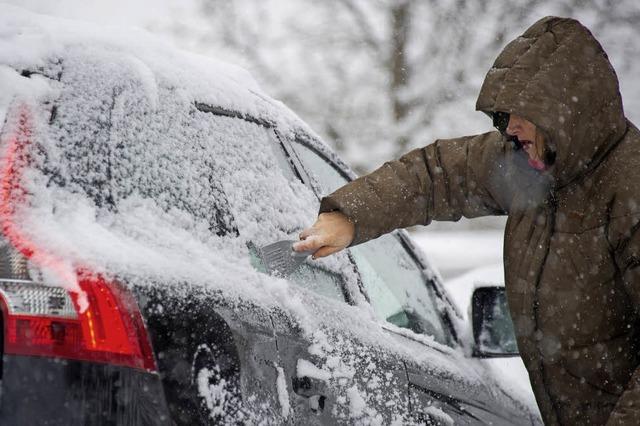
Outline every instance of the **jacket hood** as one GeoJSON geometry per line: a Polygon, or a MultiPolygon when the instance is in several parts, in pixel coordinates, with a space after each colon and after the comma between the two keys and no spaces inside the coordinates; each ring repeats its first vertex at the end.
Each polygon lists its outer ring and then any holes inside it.
{"type": "Polygon", "coordinates": [[[603,49],[587,28],[574,19],[547,17],[535,23],[527,31],[504,48],[487,74],[477,101],[476,109],[489,114],[500,111],[519,115],[535,124],[545,135],[550,148],[557,156],[551,171],[557,186],[563,186],[597,166],[608,152],[625,133],[627,128],[617,76],[603,49]]]}

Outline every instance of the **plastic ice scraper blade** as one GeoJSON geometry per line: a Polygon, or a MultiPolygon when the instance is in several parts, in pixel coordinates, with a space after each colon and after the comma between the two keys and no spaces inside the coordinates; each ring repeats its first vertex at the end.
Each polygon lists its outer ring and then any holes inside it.
{"type": "Polygon", "coordinates": [[[290,240],[283,240],[265,246],[260,249],[262,259],[269,273],[274,275],[278,275],[284,277],[288,276],[297,270],[307,257],[313,253],[312,251],[298,252],[294,251],[292,245],[298,241],[290,240]]]}

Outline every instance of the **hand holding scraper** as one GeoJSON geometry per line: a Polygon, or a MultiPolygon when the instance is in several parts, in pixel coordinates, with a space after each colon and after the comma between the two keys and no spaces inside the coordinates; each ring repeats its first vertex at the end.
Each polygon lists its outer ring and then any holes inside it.
{"type": "Polygon", "coordinates": [[[262,259],[269,273],[273,275],[277,275],[282,277],[286,277],[296,271],[308,256],[313,254],[313,251],[304,251],[300,252],[294,251],[293,246],[296,241],[292,240],[282,240],[265,246],[260,249],[262,259]]]}
{"type": "Polygon", "coordinates": [[[296,271],[309,255],[313,255],[314,259],[335,253],[349,246],[353,240],[355,233],[355,225],[342,213],[336,212],[321,213],[313,226],[304,230],[300,234],[300,241],[284,240],[262,247],[261,254],[269,273],[285,277],[296,271]]]}

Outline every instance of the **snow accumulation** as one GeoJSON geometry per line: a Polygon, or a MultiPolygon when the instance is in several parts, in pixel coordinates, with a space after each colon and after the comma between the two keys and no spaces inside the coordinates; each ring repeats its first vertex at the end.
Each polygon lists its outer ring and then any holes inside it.
{"type": "Polygon", "coordinates": [[[289,396],[286,383],[286,379],[284,371],[282,367],[276,365],[277,375],[277,384],[278,400],[280,404],[282,417],[286,419],[289,417],[291,409],[290,405],[289,396]]]}
{"type": "MultiPolygon", "coordinates": [[[[380,383],[393,384],[404,376],[393,376],[375,360],[386,359],[390,365],[409,363],[474,391],[480,400],[486,396],[486,383],[474,362],[455,349],[437,343],[428,337],[419,342],[382,328],[362,296],[354,306],[314,295],[281,279],[257,271],[251,249],[282,239],[296,239],[299,231],[310,224],[317,212],[318,199],[311,190],[279,169],[273,132],[240,116],[268,123],[283,137],[313,132],[286,107],[265,95],[246,71],[231,65],[176,50],[138,30],[124,30],[50,18],[0,4],[0,143],[2,171],[11,184],[3,189],[0,220],[14,232],[15,242],[28,243],[34,251],[33,262],[46,283],[79,291],[70,271],[83,270],[115,277],[130,284],[204,289],[224,294],[225,300],[257,305],[269,310],[276,307],[293,316],[309,343],[316,373],[323,372],[338,396],[337,415],[366,424],[381,423],[381,409],[394,407],[395,420],[403,420],[408,410],[407,384],[397,383],[398,394],[387,395],[380,383]],[[212,114],[207,108],[223,112],[212,114]]],[[[357,278],[346,252],[316,262],[328,271],[339,272],[353,295],[361,295],[357,278]]],[[[197,384],[208,405],[213,403],[219,389],[209,386],[214,370],[199,370],[197,384]]],[[[278,369],[278,393],[284,418],[291,410],[282,372],[278,369]]],[[[326,146],[316,141],[318,151],[334,156],[326,146]]],[[[309,373],[312,367],[304,362],[297,367],[309,373]]]]}
{"type": "Polygon", "coordinates": [[[325,370],[319,368],[311,362],[303,359],[299,359],[297,365],[297,373],[299,377],[307,377],[328,382],[331,377],[331,373],[325,370]]]}
{"type": "Polygon", "coordinates": [[[205,404],[212,414],[214,416],[223,414],[221,411],[223,407],[216,403],[224,397],[224,389],[225,383],[223,378],[221,382],[214,385],[211,384],[211,378],[217,376],[218,372],[206,368],[202,368],[197,373],[196,378],[199,395],[205,400],[205,404]]]}
{"type": "Polygon", "coordinates": [[[427,227],[412,233],[412,238],[424,251],[442,275],[446,284],[449,279],[461,275],[467,271],[502,262],[504,234],[504,229],[469,230],[455,227],[459,223],[451,223],[452,228],[448,230],[434,230],[427,227]]]}
{"type": "Polygon", "coordinates": [[[424,410],[430,416],[437,422],[436,424],[451,426],[455,424],[452,418],[440,409],[436,407],[432,406],[424,410]]]}

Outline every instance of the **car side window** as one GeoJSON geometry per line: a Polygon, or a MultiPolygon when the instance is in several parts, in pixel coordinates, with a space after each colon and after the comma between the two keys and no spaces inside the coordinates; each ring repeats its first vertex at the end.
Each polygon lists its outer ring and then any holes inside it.
{"type": "Polygon", "coordinates": [[[304,166],[306,172],[310,174],[316,185],[321,192],[321,195],[326,195],[331,193],[348,182],[347,178],[344,176],[317,153],[305,145],[297,141],[293,141],[292,146],[294,151],[304,166]]]}
{"type": "MultiPolygon", "coordinates": [[[[297,270],[286,278],[291,282],[297,285],[329,298],[340,301],[345,301],[342,289],[344,285],[341,276],[318,265],[314,265],[306,263],[300,266],[297,270]]],[[[260,272],[267,273],[267,269],[262,260],[258,254],[258,250],[253,246],[249,246],[250,260],[253,267],[260,272]]]]}
{"type": "MultiPolygon", "coordinates": [[[[433,336],[438,343],[450,344],[453,340],[442,320],[435,304],[435,296],[420,267],[394,234],[389,234],[349,249],[371,303],[378,317],[399,327],[410,329],[417,333],[433,336]]],[[[348,179],[316,152],[302,143],[295,141],[291,144],[296,154],[323,195],[327,195],[347,183],[348,179]]]]}
{"type": "Polygon", "coordinates": [[[369,296],[371,304],[378,317],[399,327],[409,329],[417,333],[431,336],[438,342],[444,344],[450,344],[452,340],[435,304],[435,296],[431,288],[427,283],[423,273],[414,260],[394,235],[388,234],[366,243],[351,248],[351,254],[361,275],[363,284],[369,296]]]}
{"type": "MultiPolygon", "coordinates": [[[[287,280],[301,287],[312,291],[323,296],[336,300],[344,302],[345,298],[343,291],[344,285],[343,279],[340,275],[325,268],[320,265],[311,263],[304,263],[295,271],[290,275],[286,277],[287,280]]],[[[268,142],[275,158],[276,163],[286,179],[291,181],[300,179],[281,143],[272,130],[265,130],[264,134],[268,136],[268,142]]],[[[267,269],[254,246],[249,246],[250,261],[253,267],[260,272],[267,273],[267,269]]]]}

